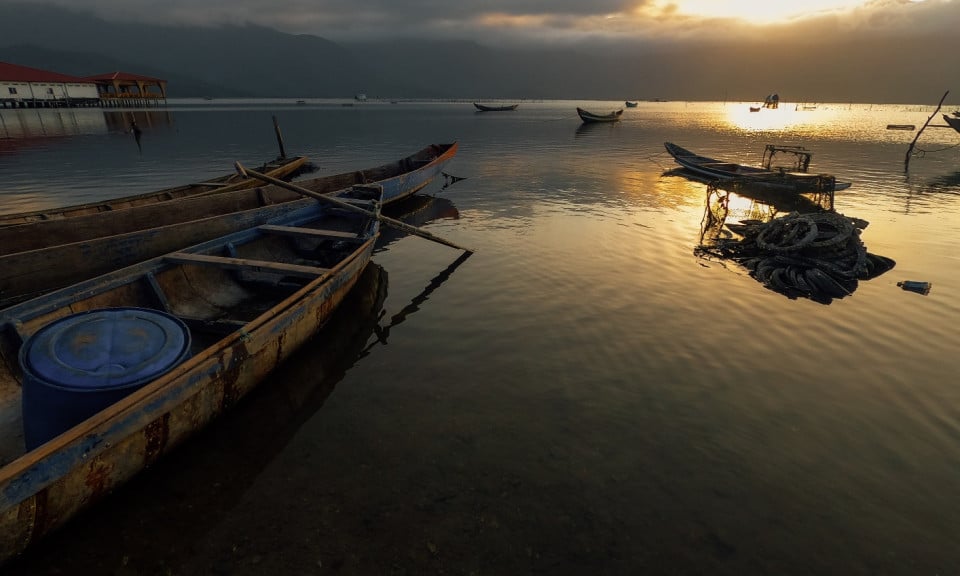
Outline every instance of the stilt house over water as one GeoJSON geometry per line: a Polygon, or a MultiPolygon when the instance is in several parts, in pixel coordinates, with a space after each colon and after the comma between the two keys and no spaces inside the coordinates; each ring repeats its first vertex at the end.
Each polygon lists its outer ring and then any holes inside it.
{"type": "Polygon", "coordinates": [[[0,62],[0,108],[102,107],[147,107],[166,103],[166,80],[120,72],[87,77],[79,77],[8,63],[0,62]]]}

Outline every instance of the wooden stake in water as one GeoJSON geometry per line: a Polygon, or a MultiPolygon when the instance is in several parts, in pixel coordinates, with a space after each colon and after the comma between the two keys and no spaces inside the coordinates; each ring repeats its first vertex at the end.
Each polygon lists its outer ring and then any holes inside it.
{"type": "Polygon", "coordinates": [[[277,117],[274,115],[272,117],[275,133],[280,151],[280,158],[285,159],[286,157],[284,145],[280,129],[278,123],[277,117]]]}
{"type": "Polygon", "coordinates": [[[913,149],[917,141],[924,130],[930,122],[939,111],[944,101],[949,93],[948,89],[944,94],[934,111],[917,133],[909,147],[905,156],[904,171],[907,172],[909,168],[909,164],[913,149]]]}

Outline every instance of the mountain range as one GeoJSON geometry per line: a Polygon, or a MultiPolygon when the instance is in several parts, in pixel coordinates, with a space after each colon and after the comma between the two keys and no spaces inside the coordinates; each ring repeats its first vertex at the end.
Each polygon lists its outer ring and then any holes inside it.
{"type": "Polygon", "coordinates": [[[350,97],[359,92],[380,98],[535,99],[584,99],[758,100],[775,91],[788,101],[890,103],[931,103],[960,78],[960,68],[934,59],[941,38],[898,39],[893,51],[887,38],[835,38],[781,45],[733,40],[721,43],[587,45],[519,48],[491,47],[473,41],[401,40],[338,43],[313,35],[297,35],[251,24],[214,27],[168,26],[108,21],[91,14],[48,5],[7,3],[0,24],[0,61],[82,76],[121,70],[168,80],[168,97],[350,97]]]}

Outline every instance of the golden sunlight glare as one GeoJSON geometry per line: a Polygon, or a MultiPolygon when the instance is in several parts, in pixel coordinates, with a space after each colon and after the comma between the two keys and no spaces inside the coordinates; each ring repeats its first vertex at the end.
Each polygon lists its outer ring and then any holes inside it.
{"type": "Polygon", "coordinates": [[[801,2],[789,2],[782,0],[728,0],[724,1],[710,0],[668,0],[661,2],[662,6],[673,5],[680,14],[712,18],[734,18],[757,24],[767,24],[783,22],[836,12],[846,11],[869,3],[865,0],[805,0],[801,2]]]}

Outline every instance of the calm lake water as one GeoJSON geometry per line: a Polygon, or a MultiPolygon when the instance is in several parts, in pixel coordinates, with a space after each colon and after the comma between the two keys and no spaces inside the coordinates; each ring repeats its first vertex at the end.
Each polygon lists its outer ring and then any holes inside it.
{"type": "MultiPolygon", "coordinates": [[[[137,112],[142,152],[127,132],[132,112],[0,110],[0,212],[14,212],[147,191],[227,173],[236,159],[251,166],[278,155],[271,117],[277,117],[287,153],[308,155],[323,175],[394,161],[433,142],[459,141],[461,150],[446,172],[465,179],[445,188],[436,180],[408,219],[477,252],[470,257],[430,241],[387,232],[364,281],[332,325],[234,411],[5,569],[8,574],[732,574],[960,575],[960,186],[960,133],[944,128],[926,128],[905,174],[904,156],[916,132],[885,129],[888,124],[924,125],[934,106],[820,104],[802,111],[792,103],[750,114],[747,103],[642,102],[615,125],[581,126],[575,106],[606,113],[620,102],[523,102],[515,113],[476,113],[470,103],[278,101],[212,101],[175,101],[162,111],[137,112]],[[737,264],[698,257],[708,186],[663,173],[675,167],[663,141],[723,159],[759,164],[765,144],[799,144],[815,152],[810,169],[854,183],[835,197],[836,211],[870,222],[860,237],[870,251],[897,261],[894,270],[860,283],[852,295],[825,304],[768,290],[737,264]],[[933,282],[928,296],[898,289],[902,280],[933,282]]],[[[729,221],[790,210],[732,197],[729,221]]]]}

